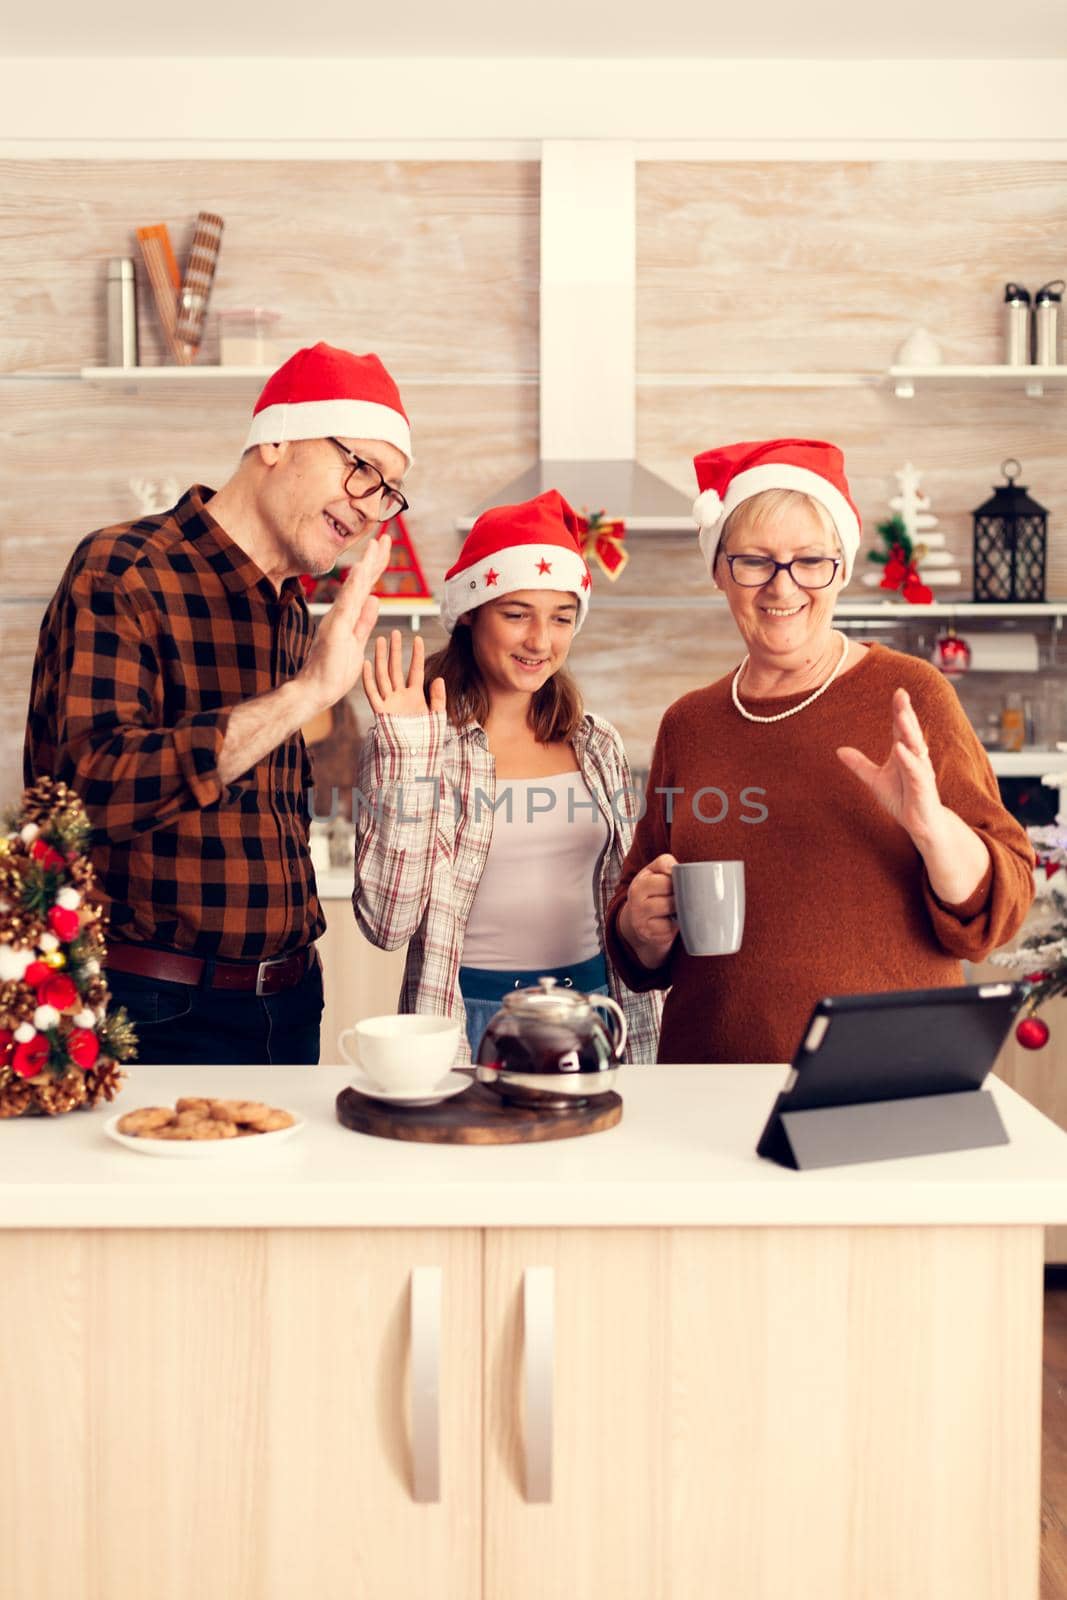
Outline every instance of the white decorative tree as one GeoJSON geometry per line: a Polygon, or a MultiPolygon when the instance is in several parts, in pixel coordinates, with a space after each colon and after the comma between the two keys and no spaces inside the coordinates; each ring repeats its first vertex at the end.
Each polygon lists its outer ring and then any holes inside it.
{"type": "MultiPolygon", "coordinates": [[[[890,509],[899,517],[911,542],[922,580],[929,588],[958,586],[962,581],[961,571],[954,566],[952,557],[945,547],[945,536],[937,531],[938,519],[930,509],[930,497],[920,487],[920,473],[908,462],[894,473],[900,492],[889,500],[890,509]]],[[[864,574],[864,584],[874,587],[881,583],[881,573],[864,574]]]]}

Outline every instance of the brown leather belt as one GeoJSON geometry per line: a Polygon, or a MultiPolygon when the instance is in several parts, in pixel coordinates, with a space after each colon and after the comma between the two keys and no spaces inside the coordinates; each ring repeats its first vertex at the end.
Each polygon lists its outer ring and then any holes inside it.
{"type": "MultiPolygon", "coordinates": [[[[288,955],[255,963],[239,963],[216,960],[207,986],[214,989],[254,993],[258,996],[266,996],[293,987],[305,977],[314,954],[314,945],[309,945],[288,955]]],[[[105,966],[118,972],[197,987],[202,985],[207,964],[205,959],[175,951],[163,950],[132,943],[115,942],[108,945],[105,966]]]]}

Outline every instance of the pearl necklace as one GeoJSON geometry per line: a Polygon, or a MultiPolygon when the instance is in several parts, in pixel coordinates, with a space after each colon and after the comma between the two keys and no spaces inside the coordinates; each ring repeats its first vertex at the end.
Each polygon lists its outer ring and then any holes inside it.
{"type": "Polygon", "coordinates": [[[836,665],[824,682],[810,695],[797,705],[781,713],[765,716],[750,712],[741,704],[738,693],[738,686],[743,673],[750,659],[747,654],[733,677],[731,685],[731,693],[734,705],[739,713],[747,720],[758,723],[775,723],[798,713],[810,705],[827,690],[841,671],[847,658],[849,642],[847,635],[841,634],[843,648],[836,665]]]}

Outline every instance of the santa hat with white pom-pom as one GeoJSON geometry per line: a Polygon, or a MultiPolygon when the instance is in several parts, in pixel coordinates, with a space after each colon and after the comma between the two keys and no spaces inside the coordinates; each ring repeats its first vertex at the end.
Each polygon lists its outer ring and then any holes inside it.
{"type": "Polygon", "coordinates": [[[710,572],[723,525],[730,514],[746,500],[767,490],[788,489],[805,493],[822,505],[831,517],[841,543],[844,560],[844,583],[848,582],[860,543],[861,519],[849,491],[841,450],[823,440],[779,439],[760,442],[744,442],[710,450],[694,458],[699,493],[693,508],[702,552],[710,572]]]}

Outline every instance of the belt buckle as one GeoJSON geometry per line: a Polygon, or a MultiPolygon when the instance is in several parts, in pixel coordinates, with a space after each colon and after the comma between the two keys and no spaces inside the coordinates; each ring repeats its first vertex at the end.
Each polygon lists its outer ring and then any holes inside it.
{"type": "Polygon", "coordinates": [[[264,993],[263,987],[266,974],[269,969],[276,966],[289,959],[288,957],[272,958],[258,963],[255,992],[257,997],[262,997],[264,993]]]}
{"type": "Polygon", "coordinates": [[[291,961],[300,951],[294,951],[287,955],[274,958],[270,958],[259,963],[257,973],[255,993],[257,997],[262,997],[264,993],[263,985],[267,971],[271,968],[281,966],[291,961]]]}

